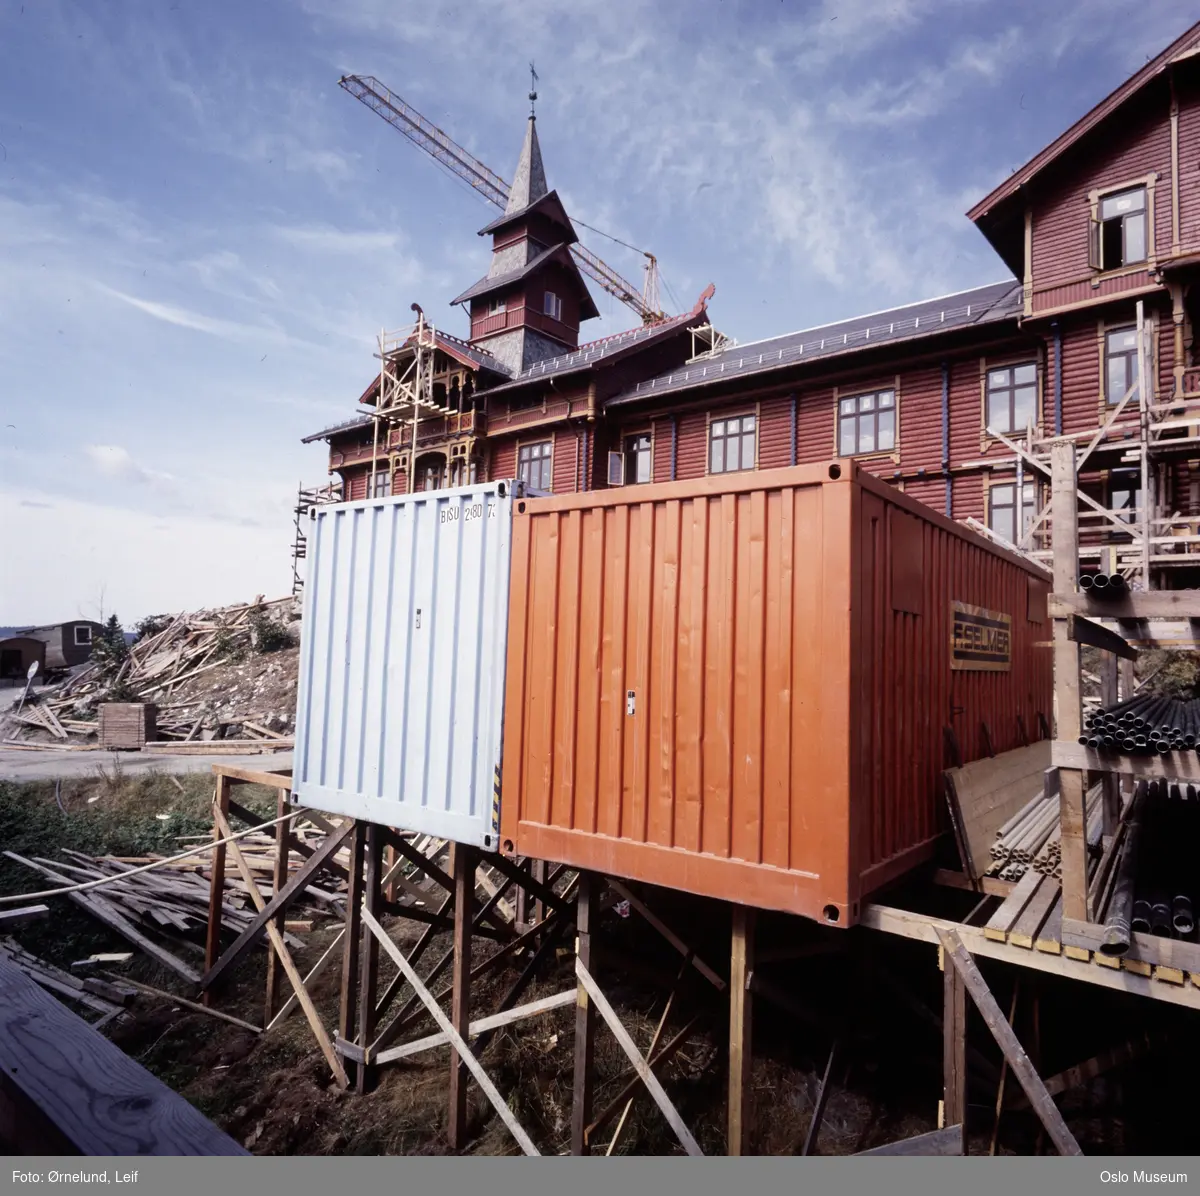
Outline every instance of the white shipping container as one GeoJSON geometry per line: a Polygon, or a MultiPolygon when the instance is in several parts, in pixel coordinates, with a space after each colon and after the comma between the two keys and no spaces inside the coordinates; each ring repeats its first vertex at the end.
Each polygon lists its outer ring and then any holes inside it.
{"type": "Polygon", "coordinates": [[[293,800],[304,806],[495,850],[499,832],[498,782],[501,757],[513,495],[522,493],[520,482],[500,481],[447,490],[314,507],[308,532],[293,778],[293,800]]]}

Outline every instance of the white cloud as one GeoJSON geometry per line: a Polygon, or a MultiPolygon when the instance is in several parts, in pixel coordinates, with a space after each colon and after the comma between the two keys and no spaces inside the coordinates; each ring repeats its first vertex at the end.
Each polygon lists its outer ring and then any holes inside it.
{"type": "Polygon", "coordinates": [[[125,447],[116,445],[92,444],[85,447],[84,453],[101,475],[106,478],[164,487],[173,487],[175,479],[168,473],[148,469],[138,463],[125,447]]]}
{"type": "Polygon", "coordinates": [[[289,339],[280,330],[207,316],[178,306],[138,298],[97,282],[97,288],[112,297],[160,321],[180,327],[231,340],[280,343],[289,339]]]}

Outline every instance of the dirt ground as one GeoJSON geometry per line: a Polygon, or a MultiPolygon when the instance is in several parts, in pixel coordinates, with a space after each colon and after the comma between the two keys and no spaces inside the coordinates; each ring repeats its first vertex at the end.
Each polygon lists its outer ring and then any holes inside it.
{"type": "MultiPolygon", "coordinates": [[[[940,975],[932,948],[863,931],[823,930],[797,919],[763,915],[758,931],[759,975],[774,995],[754,998],[754,1152],[793,1155],[803,1143],[832,1043],[839,1043],[817,1152],[843,1155],[935,1128],[941,1091],[940,975]],[[773,962],[770,956],[789,951],[803,958],[773,962]]],[[[299,1010],[270,1034],[258,1035],[166,1002],[140,997],[125,1018],[107,1027],[111,1039],[255,1154],[442,1154],[448,1151],[445,1133],[450,1050],[434,1049],[383,1070],[373,1093],[339,1092],[299,1010]]],[[[1020,980],[1015,1027],[1031,1051],[1040,1041],[1042,1074],[1050,1074],[1152,1029],[1168,1046],[1058,1099],[1065,1118],[1087,1153],[1189,1152],[1194,1144],[1189,1078],[1199,1053],[1194,1014],[982,961],[986,976],[1006,1013],[1020,980]]],[[[23,854],[55,855],[59,846],[127,853],[168,850],[180,836],[206,829],[211,777],[170,778],[97,776],[59,786],[0,784],[0,843],[23,854]]],[[[499,1030],[482,1055],[483,1065],[541,1152],[552,1155],[569,1149],[575,1011],[568,1007],[499,1030]]],[[[727,999],[692,969],[686,969],[661,1039],[666,1042],[697,1013],[701,1019],[659,1077],[705,1153],[725,1153],[727,999]]],[[[639,915],[610,911],[599,921],[594,974],[637,1044],[648,1046],[680,969],[680,959],[639,915]]],[[[27,949],[65,967],[93,951],[124,950],[127,945],[63,900],[50,921],[23,926],[16,936],[27,949]]],[[[730,928],[726,907],[674,893],[652,893],[652,907],[718,971],[727,970],[730,928]]],[[[980,1018],[970,1014],[972,1153],[988,1152],[1001,1059],[980,1018]]],[[[670,1154],[682,1151],[658,1108],[640,1091],[613,1153],[670,1154]]],[[[238,966],[215,1006],[261,1025],[266,953],[259,950],[238,966]]],[[[517,1146],[478,1088],[470,1086],[469,1154],[516,1154],[517,1146]]],[[[628,1079],[628,1061],[602,1023],[596,1041],[594,1112],[608,1107],[628,1079]]],[[[524,1002],[573,988],[572,940],[568,933],[520,1000],[524,1002]]],[[[528,959],[517,954],[472,988],[473,1017],[493,1011],[528,959]]],[[[1038,1126],[1027,1109],[1004,1113],[997,1141],[1000,1153],[1034,1153],[1038,1126]]],[[[325,1026],[336,1029],[340,968],[332,965],[311,989],[325,1026]]],[[[318,922],[295,957],[303,972],[315,962],[340,928],[328,919],[318,922]]],[[[125,974],[183,995],[179,978],[137,953],[125,974]]],[[[0,892],[28,892],[31,874],[0,857],[0,892]]],[[[423,927],[389,918],[384,923],[403,948],[413,943],[423,927]]],[[[274,795],[241,786],[238,800],[266,813],[274,795]]],[[[442,934],[424,955],[422,974],[450,947],[442,934]]],[[[404,1037],[433,1033],[432,1020],[422,1014],[404,1037]]],[[[598,1135],[597,1153],[604,1153],[617,1123],[617,1116],[598,1135]]],[[[476,939],[475,961],[482,962],[494,947],[476,939]]],[[[381,991],[394,969],[383,963],[381,991]]],[[[950,904],[969,895],[947,893],[950,904]]]]}

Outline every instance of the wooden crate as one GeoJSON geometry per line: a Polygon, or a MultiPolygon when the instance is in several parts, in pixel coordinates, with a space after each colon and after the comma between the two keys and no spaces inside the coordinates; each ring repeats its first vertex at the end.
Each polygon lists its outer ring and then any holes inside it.
{"type": "Polygon", "coordinates": [[[154,741],[157,736],[156,722],[157,706],[153,704],[137,703],[108,703],[100,705],[100,718],[99,739],[101,747],[116,750],[139,750],[148,742],[154,741]]]}

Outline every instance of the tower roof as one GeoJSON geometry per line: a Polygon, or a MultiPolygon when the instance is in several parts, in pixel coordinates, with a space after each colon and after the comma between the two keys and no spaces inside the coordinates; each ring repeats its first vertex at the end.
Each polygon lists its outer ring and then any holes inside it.
{"type": "Polygon", "coordinates": [[[520,211],[547,194],[548,188],[536,128],[536,118],[531,114],[528,120],[525,137],[506,208],[506,216],[520,211]]]}

